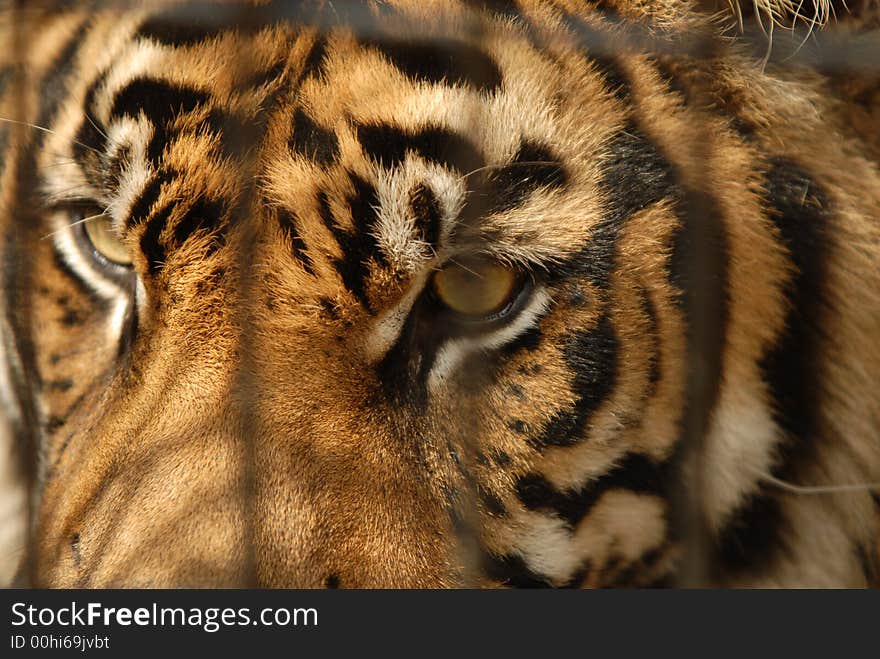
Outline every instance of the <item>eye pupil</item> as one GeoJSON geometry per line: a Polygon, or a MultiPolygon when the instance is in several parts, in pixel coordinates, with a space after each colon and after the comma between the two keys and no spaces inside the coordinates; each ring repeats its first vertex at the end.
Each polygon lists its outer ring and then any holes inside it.
{"type": "Polygon", "coordinates": [[[132,260],[127,248],[118,235],[113,226],[111,218],[104,214],[98,214],[84,219],[84,231],[95,251],[110,262],[120,265],[127,266],[132,264],[132,260]]]}
{"type": "Polygon", "coordinates": [[[502,310],[509,304],[518,291],[521,278],[516,271],[500,263],[486,259],[462,263],[451,263],[434,274],[432,283],[436,297],[450,310],[460,315],[472,318],[480,318],[489,316],[502,310]]]}

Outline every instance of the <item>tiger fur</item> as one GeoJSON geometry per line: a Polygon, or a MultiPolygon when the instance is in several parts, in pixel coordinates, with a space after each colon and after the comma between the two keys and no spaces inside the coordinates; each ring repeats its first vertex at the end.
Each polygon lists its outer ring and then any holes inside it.
{"type": "Polygon", "coordinates": [[[715,585],[728,587],[877,586],[880,579],[880,340],[880,69],[842,69],[826,42],[878,53],[874,5],[825,29],[803,20],[767,39],[749,39],[730,29],[732,11],[686,0],[400,1],[169,5],[126,10],[7,6],[1,15],[0,118],[0,157],[1,391],[17,480],[29,487],[29,515],[18,583],[54,587],[152,586],[383,587],[715,585]],[[518,290],[500,317],[466,323],[437,303],[430,284],[452,262],[485,259],[517,274],[518,290]],[[107,216],[133,262],[130,268],[109,262],[88,242],[81,219],[107,216]]]}

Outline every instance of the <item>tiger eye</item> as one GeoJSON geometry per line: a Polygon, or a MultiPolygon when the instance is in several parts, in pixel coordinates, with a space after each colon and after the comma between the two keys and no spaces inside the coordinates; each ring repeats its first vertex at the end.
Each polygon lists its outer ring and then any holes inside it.
{"type": "Polygon", "coordinates": [[[515,296],[519,289],[521,278],[516,270],[495,261],[486,259],[466,262],[462,264],[450,263],[434,274],[432,284],[436,296],[448,309],[461,315],[476,318],[486,317],[503,310],[515,296]]]}
{"type": "Polygon", "coordinates": [[[132,260],[126,245],[122,242],[114,228],[111,219],[107,216],[102,215],[91,218],[85,221],[84,226],[85,232],[94,249],[109,261],[119,265],[127,266],[132,264],[132,260]]]}

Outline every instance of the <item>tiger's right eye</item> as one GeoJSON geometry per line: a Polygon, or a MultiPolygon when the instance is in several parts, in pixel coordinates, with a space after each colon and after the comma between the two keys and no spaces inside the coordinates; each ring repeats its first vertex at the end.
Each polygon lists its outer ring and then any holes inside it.
{"type": "Polygon", "coordinates": [[[464,264],[450,263],[434,273],[432,280],[433,290],[436,297],[447,309],[462,318],[474,321],[495,319],[506,311],[522,289],[524,278],[521,273],[503,264],[487,259],[471,260],[464,264]]]}
{"type": "Polygon", "coordinates": [[[127,247],[122,241],[115,230],[109,216],[102,214],[87,218],[84,222],[84,231],[94,250],[101,256],[112,263],[127,267],[132,265],[132,259],[127,247]]]}

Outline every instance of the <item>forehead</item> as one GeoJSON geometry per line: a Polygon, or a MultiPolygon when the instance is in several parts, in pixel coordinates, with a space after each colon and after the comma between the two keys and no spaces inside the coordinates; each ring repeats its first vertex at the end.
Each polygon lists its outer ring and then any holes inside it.
{"type": "Polygon", "coordinates": [[[84,81],[63,131],[80,162],[52,170],[47,187],[66,188],[75,177],[108,209],[120,227],[131,228],[143,221],[156,199],[204,200],[200,209],[225,216],[249,192],[273,215],[309,222],[311,217],[375,236],[383,253],[405,270],[453,236],[517,261],[541,262],[573,250],[598,214],[590,191],[600,174],[597,153],[620,127],[614,99],[597,70],[592,72],[557,21],[544,16],[529,31],[508,21],[479,19],[465,7],[435,3],[429,10],[416,3],[404,9],[361,8],[339,17],[320,12],[270,9],[245,15],[230,8],[211,16],[201,7],[90,18],[91,25],[113,20],[115,34],[138,37],[105,44],[101,29],[80,50],[81,63],[93,58],[92,76],[84,81]],[[368,226],[358,226],[355,205],[372,218],[368,226]]]}

